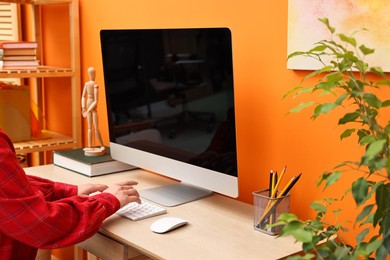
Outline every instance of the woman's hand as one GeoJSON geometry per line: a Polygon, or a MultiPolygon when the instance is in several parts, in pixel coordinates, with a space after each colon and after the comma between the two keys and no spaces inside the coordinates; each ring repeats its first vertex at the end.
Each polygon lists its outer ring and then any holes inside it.
{"type": "Polygon", "coordinates": [[[86,184],[78,185],[78,195],[81,196],[88,196],[93,193],[96,192],[101,192],[108,188],[108,186],[104,184],[94,184],[88,183],[86,184]]]}
{"type": "Polygon", "coordinates": [[[133,181],[123,181],[121,182],[113,185],[104,190],[104,192],[110,193],[113,195],[119,200],[121,207],[131,202],[134,202],[141,203],[138,191],[132,186],[139,184],[137,182],[133,181]]]}

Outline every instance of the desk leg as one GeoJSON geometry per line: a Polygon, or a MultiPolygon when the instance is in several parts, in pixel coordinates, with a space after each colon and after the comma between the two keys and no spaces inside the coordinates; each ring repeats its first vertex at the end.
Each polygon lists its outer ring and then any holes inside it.
{"type": "Polygon", "coordinates": [[[88,256],[87,255],[87,251],[80,247],[76,245],[74,247],[74,260],[86,260],[88,256]]]}
{"type": "Polygon", "coordinates": [[[51,258],[51,250],[45,250],[39,249],[35,260],[50,260],[51,258]]]}
{"type": "Polygon", "coordinates": [[[87,255],[87,259],[90,260],[99,260],[99,258],[88,252],[87,255]]]}
{"type": "Polygon", "coordinates": [[[94,255],[80,247],[76,246],[74,248],[74,260],[101,260],[100,258],[94,255]]]}

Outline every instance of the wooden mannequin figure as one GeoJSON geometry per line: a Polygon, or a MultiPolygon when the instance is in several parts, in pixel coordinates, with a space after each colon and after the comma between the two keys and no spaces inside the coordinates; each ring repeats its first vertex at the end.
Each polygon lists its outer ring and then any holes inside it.
{"type": "Polygon", "coordinates": [[[95,69],[92,67],[88,68],[88,73],[90,80],[85,83],[82,94],[81,102],[82,112],[82,116],[87,118],[88,128],[88,147],[83,149],[86,156],[97,156],[105,154],[105,148],[103,144],[100,132],[98,128],[98,115],[97,111],[98,97],[98,86],[95,81],[95,69]],[[95,147],[93,137],[96,137],[101,147],[95,147]]]}

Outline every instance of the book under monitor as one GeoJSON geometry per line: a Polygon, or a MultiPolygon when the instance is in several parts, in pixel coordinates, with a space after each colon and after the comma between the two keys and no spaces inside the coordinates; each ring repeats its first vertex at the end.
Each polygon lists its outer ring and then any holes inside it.
{"type": "Polygon", "coordinates": [[[85,156],[83,148],[66,150],[54,151],[53,154],[53,164],[60,167],[82,174],[90,177],[113,173],[123,171],[135,169],[137,167],[121,162],[115,160],[111,157],[109,148],[107,146],[105,155],[97,156],[85,156]]]}

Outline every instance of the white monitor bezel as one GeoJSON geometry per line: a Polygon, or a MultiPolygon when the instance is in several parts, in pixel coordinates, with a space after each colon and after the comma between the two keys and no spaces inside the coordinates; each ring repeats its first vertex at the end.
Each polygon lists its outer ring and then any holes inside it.
{"type": "Polygon", "coordinates": [[[133,148],[120,144],[114,142],[110,142],[110,149],[112,158],[119,161],[166,176],[182,182],[228,196],[233,198],[237,198],[239,194],[238,177],[222,173],[194,165],[144,151],[133,148]]]}

